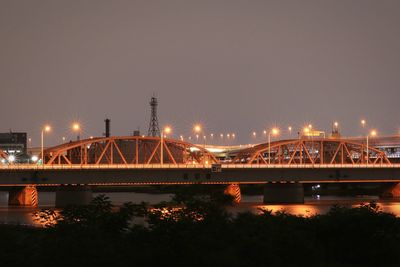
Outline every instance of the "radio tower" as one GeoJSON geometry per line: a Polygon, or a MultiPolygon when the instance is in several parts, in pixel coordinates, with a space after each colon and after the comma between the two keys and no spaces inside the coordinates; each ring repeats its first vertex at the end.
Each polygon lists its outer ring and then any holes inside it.
{"type": "Polygon", "coordinates": [[[150,103],[151,109],[151,115],[148,133],[148,136],[156,137],[156,136],[160,137],[160,130],[158,125],[157,110],[158,102],[156,97],[154,95],[151,99],[150,103]]]}

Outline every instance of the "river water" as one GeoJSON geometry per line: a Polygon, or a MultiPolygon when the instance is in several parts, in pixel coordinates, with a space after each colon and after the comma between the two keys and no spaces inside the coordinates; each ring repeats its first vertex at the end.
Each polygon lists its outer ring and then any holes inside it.
{"type": "MultiPolygon", "coordinates": [[[[329,211],[332,205],[338,204],[353,207],[373,201],[377,202],[379,206],[383,211],[392,213],[400,217],[400,202],[390,201],[382,201],[376,196],[350,197],[324,196],[306,197],[304,204],[270,205],[262,205],[263,195],[258,195],[254,196],[242,195],[242,202],[239,204],[227,209],[233,213],[250,211],[253,212],[259,212],[260,209],[272,210],[274,212],[283,210],[289,213],[297,215],[308,216],[319,214],[323,214],[329,211]]],[[[55,204],[55,192],[38,192],[39,196],[39,207],[20,207],[8,206],[8,191],[0,191],[0,224],[13,224],[38,225],[34,218],[33,213],[41,209],[49,208],[53,208],[55,204]]],[[[94,196],[101,194],[108,196],[114,205],[120,205],[125,202],[139,203],[143,201],[152,204],[172,200],[173,194],[155,194],[128,192],[111,192],[109,193],[93,193],[94,196]]]]}

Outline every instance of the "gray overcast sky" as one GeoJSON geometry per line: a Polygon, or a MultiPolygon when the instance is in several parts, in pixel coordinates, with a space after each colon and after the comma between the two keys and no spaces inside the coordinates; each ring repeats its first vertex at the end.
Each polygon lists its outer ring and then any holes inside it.
{"type": "Polygon", "coordinates": [[[69,126],[74,119],[82,121],[85,135],[101,135],[104,130],[103,121],[106,116],[112,119],[112,135],[127,135],[138,127],[146,133],[150,114],[148,102],[154,91],[159,98],[159,118],[161,124],[172,124],[175,134],[190,134],[193,122],[203,122],[208,133],[235,132],[239,143],[253,142],[250,132],[277,124],[283,129],[290,124],[296,129],[309,122],[321,129],[330,130],[332,121],[338,120],[345,135],[361,135],[359,120],[364,116],[371,127],[377,127],[381,134],[393,134],[399,131],[400,123],[398,112],[400,89],[400,1],[337,0],[333,1],[234,1],[191,1],[187,0],[177,1],[112,1],[0,0],[0,49],[1,131],[27,131],[32,137],[34,145],[38,145],[41,125],[46,122],[53,124],[54,132],[47,137],[50,144],[60,143],[62,135],[72,139],[69,126]]]}

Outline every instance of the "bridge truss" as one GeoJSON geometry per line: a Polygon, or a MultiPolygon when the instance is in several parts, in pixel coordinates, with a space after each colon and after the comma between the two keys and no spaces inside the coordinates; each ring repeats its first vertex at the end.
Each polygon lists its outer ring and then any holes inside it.
{"type": "Polygon", "coordinates": [[[63,165],[82,164],[86,165],[93,164],[159,164],[162,162],[165,164],[210,164],[219,162],[214,155],[202,147],[185,142],[172,139],[162,139],[157,137],[124,136],[126,137],[103,137],[88,139],[67,143],[44,150],[45,165],[63,165]],[[162,155],[163,161],[160,160],[162,155]]]}
{"type": "Polygon", "coordinates": [[[271,145],[265,144],[261,144],[241,151],[233,158],[232,163],[263,164],[281,164],[286,165],[313,164],[351,164],[355,165],[360,164],[392,164],[384,152],[372,147],[367,147],[366,144],[351,141],[344,139],[295,139],[297,140],[280,141],[271,143],[271,145]]]}

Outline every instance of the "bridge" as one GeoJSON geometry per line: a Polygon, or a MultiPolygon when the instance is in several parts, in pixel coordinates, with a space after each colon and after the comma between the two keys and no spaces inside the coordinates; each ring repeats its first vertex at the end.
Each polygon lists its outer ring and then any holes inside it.
{"type": "MultiPolygon", "coordinates": [[[[234,195],[240,202],[240,184],[249,184],[254,183],[265,184],[264,201],[268,203],[285,202],[303,202],[303,183],[373,182],[384,182],[392,185],[387,193],[393,196],[400,196],[397,184],[400,180],[400,164],[396,158],[389,158],[384,151],[371,146],[367,147],[365,143],[348,139],[307,139],[284,140],[252,146],[230,153],[227,157],[219,158],[203,146],[177,140],[152,137],[125,136],[121,137],[100,137],[71,142],[46,149],[43,155],[43,164],[5,164],[0,167],[0,185],[15,187],[10,192],[10,204],[23,205],[37,205],[37,193],[36,186],[60,186],[55,200],[60,206],[70,203],[84,202],[90,199],[91,191],[89,187],[107,185],[213,184],[227,184],[226,193],[234,195]]],[[[0,157],[7,160],[8,155],[0,150],[0,157]]]]}

